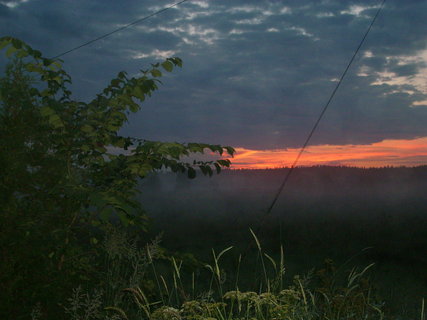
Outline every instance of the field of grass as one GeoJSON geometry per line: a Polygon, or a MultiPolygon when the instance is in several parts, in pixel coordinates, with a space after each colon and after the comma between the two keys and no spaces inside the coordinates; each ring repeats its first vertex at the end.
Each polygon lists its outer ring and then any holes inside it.
{"type": "MultiPolygon", "coordinates": [[[[253,246],[249,251],[239,254],[234,262],[233,247],[226,248],[221,251],[211,250],[210,257],[203,263],[190,254],[171,254],[159,246],[159,238],[142,247],[123,231],[115,229],[104,240],[102,246],[104,250],[104,265],[100,266],[105,278],[101,285],[95,288],[76,287],[63,307],[64,311],[64,319],[195,319],[219,319],[242,320],[263,319],[267,320],[280,319],[296,320],[311,319],[420,319],[425,320],[424,300],[419,300],[418,306],[413,311],[405,310],[401,317],[395,316],[374,286],[372,277],[375,267],[373,263],[360,267],[354,266],[354,260],[338,266],[331,260],[325,260],[322,265],[303,274],[289,275],[284,248],[279,246],[279,254],[276,258],[266,252],[261,242],[252,230],[248,230],[253,246]]],[[[42,319],[37,306],[33,309],[32,320],[42,319]]]]}
{"type": "MultiPolygon", "coordinates": [[[[370,170],[342,168],[305,168],[297,170],[271,214],[264,215],[283,174],[283,170],[230,171],[211,178],[203,177],[193,180],[167,173],[151,177],[141,183],[142,192],[141,199],[152,219],[149,234],[139,234],[137,239],[125,230],[113,228],[101,242],[102,251],[96,258],[97,281],[76,282],[74,290],[69,292],[69,299],[60,305],[64,319],[78,320],[103,319],[187,319],[191,320],[314,319],[388,319],[392,320],[411,319],[426,320],[424,303],[427,293],[427,201],[424,196],[427,185],[427,168],[370,170]]],[[[34,305],[31,320],[43,319],[43,306],[34,305]]]]}
{"type": "MultiPolygon", "coordinates": [[[[325,259],[329,258],[347,271],[354,266],[361,268],[374,262],[370,275],[370,280],[385,302],[384,308],[389,313],[406,315],[415,319],[422,298],[427,296],[427,201],[424,195],[427,185],[427,168],[411,168],[358,169],[354,168],[301,168],[296,171],[272,213],[265,217],[265,212],[284,172],[279,170],[260,170],[227,172],[217,177],[189,181],[179,177],[166,174],[160,178],[145,182],[147,187],[142,199],[153,217],[153,235],[164,231],[163,245],[172,251],[192,253],[205,262],[210,258],[210,248],[214,248],[217,252],[229,246],[234,247],[223,262],[231,266],[241,252],[245,252],[251,239],[249,228],[255,230],[266,251],[274,258],[278,259],[280,245],[284,246],[286,270],[290,280],[294,275],[307,273],[312,268],[322,268],[325,259]]],[[[252,252],[251,260],[256,257],[252,252]]]]}

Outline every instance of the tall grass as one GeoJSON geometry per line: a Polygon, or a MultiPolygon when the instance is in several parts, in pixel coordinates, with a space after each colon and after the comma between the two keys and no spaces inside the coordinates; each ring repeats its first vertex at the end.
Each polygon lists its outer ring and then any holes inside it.
{"type": "MultiPolygon", "coordinates": [[[[331,260],[325,260],[324,266],[317,270],[312,270],[304,275],[297,275],[290,279],[286,277],[285,257],[283,247],[279,251],[279,257],[275,259],[264,251],[261,243],[254,232],[250,230],[255,245],[252,254],[245,260],[239,254],[235,270],[228,270],[222,262],[234,249],[231,245],[218,253],[212,249],[211,261],[202,265],[199,269],[190,268],[186,259],[167,255],[159,245],[160,237],[145,246],[138,245],[137,239],[131,239],[122,231],[112,230],[103,242],[104,256],[104,265],[101,271],[104,279],[97,288],[83,288],[78,285],[63,306],[65,319],[76,320],[116,320],[123,319],[134,320],[138,319],[163,320],[279,320],[355,320],[410,319],[403,317],[393,317],[384,313],[384,304],[377,296],[370,283],[370,272],[375,266],[370,264],[363,268],[352,268],[346,271],[344,266],[336,267],[331,260]],[[241,270],[244,266],[256,267],[251,276],[241,270]]],[[[35,306],[31,316],[32,320],[44,319],[39,306],[35,306]]],[[[425,304],[423,299],[421,305],[419,320],[425,320],[425,304]]]]}
{"type": "MultiPolygon", "coordinates": [[[[64,319],[79,320],[105,319],[109,320],[128,319],[149,319],[158,320],[167,319],[210,320],[214,319],[223,320],[272,320],[276,319],[297,320],[326,319],[330,320],[397,319],[384,314],[384,305],[376,296],[375,290],[370,286],[369,273],[375,265],[371,264],[361,269],[353,268],[344,272],[344,268],[337,268],[332,261],[326,260],[323,268],[313,270],[302,276],[295,276],[291,279],[286,279],[285,257],[282,246],[277,261],[263,250],[262,245],[254,232],[250,230],[256,248],[248,260],[243,260],[239,254],[236,270],[226,270],[222,261],[234,248],[228,247],[218,253],[213,250],[211,262],[205,263],[201,269],[189,268],[185,259],[165,255],[159,245],[159,238],[145,246],[138,246],[136,240],[127,239],[126,234],[118,231],[111,232],[104,242],[105,255],[104,268],[104,281],[96,288],[85,291],[80,287],[75,288],[68,300],[64,305],[64,319]],[[252,276],[241,276],[244,265],[257,266],[252,276]]],[[[36,306],[31,316],[33,320],[43,318],[36,306]]],[[[423,299],[420,314],[420,320],[425,320],[424,301],[423,299]]]]}

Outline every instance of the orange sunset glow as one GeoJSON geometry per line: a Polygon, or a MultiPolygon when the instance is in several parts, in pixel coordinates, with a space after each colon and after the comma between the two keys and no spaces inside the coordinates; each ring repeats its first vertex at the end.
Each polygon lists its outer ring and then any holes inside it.
{"type": "MultiPolygon", "coordinates": [[[[384,140],[380,142],[364,145],[328,145],[308,146],[302,155],[297,165],[302,166],[327,165],[365,167],[404,166],[427,165],[427,137],[423,137],[410,140],[384,140]]],[[[232,169],[258,169],[288,167],[292,165],[297,156],[300,149],[294,148],[270,150],[253,150],[241,148],[236,148],[236,153],[232,161],[232,169]]]]}

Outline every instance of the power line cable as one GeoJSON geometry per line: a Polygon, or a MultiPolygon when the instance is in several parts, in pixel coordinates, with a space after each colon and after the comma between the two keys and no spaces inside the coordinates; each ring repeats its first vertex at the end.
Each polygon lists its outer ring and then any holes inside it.
{"type": "Polygon", "coordinates": [[[143,17],[128,24],[96,38],[89,41],[71,49],[53,57],[52,60],[58,59],[58,58],[91,44],[99,40],[101,40],[113,34],[128,28],[132,26],[140,23],[154,16],[162,13],[187,1],[189,0],[183,0],[178,2],[164,8],[153,13],[143,17]]]}
{"type": "Polygon", "coordinates": [[[363,37],[354,53],[341,76],[337,84],[331,94],[328,100],[322,110],[318,118],[306,139],[304,143],[286,176],[281,185],[270,206],[267,211],[267,213],[270,213],[283,189],[287,182],[292,172],[295,167],[317,128],[319,124],[340,86],[350,67],[361,48],[375,21],[383,7],[385,0],[383,0],[381,4],[363,37]]]}
{"type": "MultiPolygon", "coordinates": [[[[299,160],[310,141],[320,122],[327,110],[336,93],[347,73],[354,60],[361,48],[366,39],[383,7],[386,0],[382,0],[382,1],[368,28],[365,33],[347,65],[338,82],[331,94],[305,141],[293,163],[288,171],[285,176],[279,188],[265,214],[261,217],[260,222],[255,232],[255,235],[259,233],[264,223],[266,218],[271,212],[284,188],[288,182],[290,177],[294,170],[299,160]]],[[[247,252],[250,246],[248,246],[245,252],[247,252]]]]}
{"type": "MultiPolygon", "coordinates": [[[[258,234],[262,227],[266,217],[270,214],[280,195],[287,183],[297,164],[318,126],[325,113],[329,106],[348,71],[364,42],[383,7],[386,0],[382,0],[381,4],[363,37],[354,53],[341,76],[337,84],[331,94],[305,141],[298,154],[286,175],[276,194],[266,212],[262,217],[255,234],[258,234]]],[[[189,0],[182,0],[137,20],[103,35],[82,44],[64,52],[51,58],[53,60],[91,44],[99,40],[106,38],[111,35],[135,25],[164,12],[189,0]]]]}

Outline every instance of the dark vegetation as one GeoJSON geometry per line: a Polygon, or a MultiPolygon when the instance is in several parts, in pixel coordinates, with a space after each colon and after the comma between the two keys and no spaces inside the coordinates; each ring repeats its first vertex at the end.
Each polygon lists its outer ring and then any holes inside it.
{"type": "Polygon", "coordinates": [[[198,143],[167,143],[120,136],[118,132],[131,112],[138,112],[142,101],[158,89],[159,77],[182,64],[180,58],[170,58],[131,78],[123,71],[90,102],[75,101],[67,87],[71,80],[58,61],[50,60],[18,39],[2,37],[0,46],[12,60],[0,80],[0,248],[0,319],[116,319],[231,319],[337,319],[398,319],[395,315],[401,314],[405,318],[425,316],[419,299],[425,294],[425,234],[426,224],[424,192],[427,168],[366,170],[342,168],[312,168],[298,169],[272,215],[265,218],[262,230],[257,230],[260,218],[282,176],[282,171],[225,171],[223,176],[207,178],[230,164],[229,160],[184,162],[183,158],[205,151],[233,155],[234,148],[198,143]],[[152,218],[151,225],[143,205],[152,218]],[[190,179],[201,175],[195,184],[190,179]],[[246,251],[248,242],[255,245],[246,251]]]}
{"type": "Polygon", "coordinates": [[[286,267],[290,280],[294,274],[307,272],[313,267],[322,267],[325,258],[332,258],[338,266],[346,262],[344,269],[356,265],[362,266],[374,262],[371,279],[386,301],[385,308],[394,313],[402,314],[419,309],[421,297],[425,297],[427,289],[427,200],[425,193],[427,186],[427,166],[408,168],[367,168],[329,167],[298,167],[292,175],[273,211],[260,222],[285,174],[287,169],[263,170],[227,170],[217,177],[188,180],[178,174],[162,173],[151,176],[140,183],[145,192],[140,196],[152,218],[153,234],[164,232],[163,245],[172,250],[190,252],[209,260],[209,248],[222,249],[232,244],[237,254],[245,251],[251,239],[249,228],[256,229],[262,221],[262,227],[257,235],[267,252],[272,255],[278,255],[280,243],[284,246],[286,267]]]}
{"type": "Polygon", "coordinates": [[[0,80],[0,204],[0,243],[1,253],[0,276],[0,319],[26,319],[36,302],[40,302],[43,315],[53,319],[61,314],[60,302],[64,301],[76,284],[82,281],[88,286],[104,282],[104,275],[98,270],[102,257],[99,242],[109,232],[114,219],[118,220],[118,224],[135,233],[146,231],[146,216],[141,205],[135,198],[138,180],[153,171],[166,168],[174,172],[186,173],[190,178],[195,178],[197,168],[205,175],[229,166],[229,160],[184,162],[180,157],[209,150],[215,153],[233,155],[233,148],[206,144],[149,141],[137,138],[121,136],[118,132],[126,122],[129,114],[140,109],[138,102],[142,102],[158,89],[162,72],[171,72],[174,68],[183,66],[180,58],[170,58],[155,64],[134,78],[121,71],[90,103],[74,100],[68,87],[72,79],[62,68],[61,62],[44,58],[41,53],[20,40],[10,37],[1,37],[0,49],[4,49],[11,60],[0,80]],[[120,155],[109,150],[122,150],[120,155]]]}

